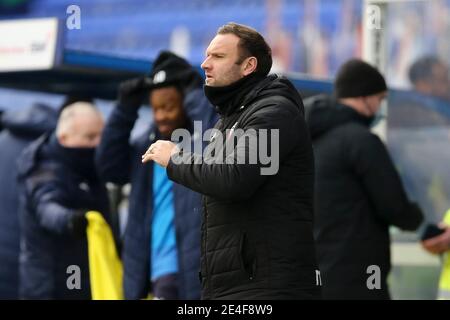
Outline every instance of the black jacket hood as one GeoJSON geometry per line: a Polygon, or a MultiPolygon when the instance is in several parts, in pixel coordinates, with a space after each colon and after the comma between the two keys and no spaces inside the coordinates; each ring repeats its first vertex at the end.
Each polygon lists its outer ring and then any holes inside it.
{"type": "Polygon", "coordinates": [[[268,76],[257,85],[246,97],[243,104],[245,105],[251,102],[256,98],[261,99],[271,96],[277,95],[278,96],[282,96],[292,101],[296,105],[301,106],[301,113],[304,114],[304,109],[302,99],[299,93],[289,80],[284,77],[273,74],[268,76]]]}
{"type": "Polygon", "coordinates": [[[297,106],[301,106],[301,113],[304,114],[303,103],[300,95],[290,81],[283,77],[274,74],[267,76],[262,76],[255,74],[251,74],[226,87],[214,87],[204,86],[205,94],[212,104],[216,106],[216,111],[223,116],[229,116],[239,110],[242,110],[242,106],[247,106],[259,100],[274,96],[282,96],[292,101],[297,106]]]}
{"type": "Polygon", "coordinates": [[[355,110],[336,101],[333,97],[325,95],[320,95],[305,99],[306,120],[310,133],[312,139],[314,140],[318,138],[322,135],[336,127],[349,122],[357,122],[369,127],[372,119],[371,117],[367,117],[360,114],[355,110]]]}
{"type": "Polygon", "coordinates": [[[291,82],[284,77],[273,74],[268,76],[259,82],[245,97],[241,105],[247,105],[253,102],[267,97],[276,95],[285,97],[294,102],[294,104],[302,106],[302,113],[304,113],[302,99],[299,93],[292,84],[291,82]]]}

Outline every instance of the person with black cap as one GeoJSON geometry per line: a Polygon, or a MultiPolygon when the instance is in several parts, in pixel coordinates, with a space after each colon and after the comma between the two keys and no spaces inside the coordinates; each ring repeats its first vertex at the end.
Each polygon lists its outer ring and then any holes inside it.
{"type": "Polygon", "coordinates": [[[216,113],[202,92],[202,77],[187,61],[168,51],[163,51],[158,55],[148,76],[132,79],[121,84],[119,90],[119,100],[107,123],[97,155],[97,164],[100,174],[104,180],[121,185],[131,183],[128,220],[124,235],[122,258],[124,265],[124,278],[123,282],[125,299],[146,299],[150,292],[156,299],[200,299],[200,286],[198,277],[200,254],[200,217],[201,199],[199,194],[170,181],[164,169],[155,163],[143,166],[140,158],[150,144],[158,139],[169,140],[176,129],[188,129],[194,139],[201,139],[205,130],[213,126],[217,119],[216,113]],[[147,98],[153,112],[153,121],[145,133],[130,142],[130,134],[138,117],[138,110],[147,98]],[[201,132],[195,131],[194,121],[201,121],[201,132]]]}
{"type": "Polygon", "coordinates": [[[386,82],[380,72],[369,64],[354,58],[341,66],[334,81],[334,97],[314,97],[305,102],[307,114],[307,122],[314,145],[316,169],[315,188],[315,220],[314,231],[317,248],[317,254],[323,282],[323,299],[390,299],[386,280],[390,269],[390,247],[389,226],[393,225],[405,230],[415,230],[422,221],[422,211],[414,204],[409,202],[398,174],[382,141],[370,129],[377,117],[381,103],[387,92],[386,82]]]}

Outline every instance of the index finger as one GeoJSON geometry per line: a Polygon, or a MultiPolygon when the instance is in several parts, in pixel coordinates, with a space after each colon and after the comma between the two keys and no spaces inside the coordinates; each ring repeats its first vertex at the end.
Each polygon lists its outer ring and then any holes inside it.
{"type": "Polygon", "coordinates": [[[145,153],[147,154],[142,155],[142,163],[145,163],[149,161],[154,160],[153,158],[153,154],[145,153]]]}

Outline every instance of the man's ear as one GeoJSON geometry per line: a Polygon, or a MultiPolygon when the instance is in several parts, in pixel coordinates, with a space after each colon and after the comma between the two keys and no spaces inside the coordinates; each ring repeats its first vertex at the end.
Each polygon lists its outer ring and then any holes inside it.
{"type": "Polygon", "coordinates": [[[65,133],[61,133],[57,135],[57,139],[60,145],[64,146],[67,140],[67,135],[65,133]]]}
{"type": "Polygon", "coordinates": [[[257,58],[253,56],[246,58],[246,60],[243,64],[243,75],[246,76],[252,73],[256,70],[257,66],[257,58]]]}

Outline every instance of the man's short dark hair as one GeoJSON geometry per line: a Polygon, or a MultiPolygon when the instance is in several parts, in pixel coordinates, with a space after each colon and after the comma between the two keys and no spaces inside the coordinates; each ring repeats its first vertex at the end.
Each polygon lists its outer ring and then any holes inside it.
{"type": "Polygon", "coordinates": [[[268,74],[272,66],[272,54],[271,49],[261,34],[260,34],[254,29],[247,26],[231,22],[218,28],[217,34],[234,34],[240,39],[238,44],[240,53],[239,65],[245,58],[253,56],[257,58],[257,67],[255,72],[264,76],[268,74]]]}
{"type": "Polygon", "coordinates": [[[436,57],[432,56],[426,56],[419,59],[411,65],[408,76],[412,84],[416,84],[419,80],[429,80],[432,76],[432,70],[433,66],[443,64],[443,62],[436,57]]]}

